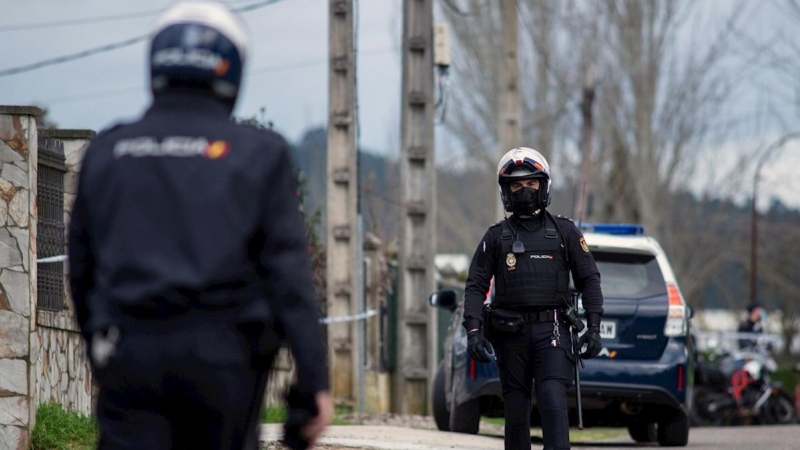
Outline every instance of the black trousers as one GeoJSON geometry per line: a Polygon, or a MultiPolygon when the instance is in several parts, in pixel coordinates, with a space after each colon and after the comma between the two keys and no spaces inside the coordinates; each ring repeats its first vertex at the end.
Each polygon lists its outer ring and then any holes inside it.
{"type": "Polygon", "coordinates": [[[563,325],[559,326],[560,339],[555,347],[551,345],[554,328],[553,323],[527,323],[521,333],[513,334],[495,333],[492,339],[496,354],[505,405],[505,450],[531,450],[530,417],[532,405],[532,388],[535,388],[537,403],[541,420],[544,444],[544,450],[562,450],[570,448],[568,411],[566,401],[566,389],[572,382],[572,375],[574,369],[569,328],[563,325]]]}
{"type": "Polygon", "coordinates": [[[139,331],[123,330],[114,355],[106,367],[95,372],[99,386],[96,410],[100,434],[98,449],[130,450],[207,449],[224,450],[257,449],[260,418],[268,372],[278,348],[278,338],[262,324],[233,325],[213,324],[196,325],[167,330],[157,327],[139,331]]]}

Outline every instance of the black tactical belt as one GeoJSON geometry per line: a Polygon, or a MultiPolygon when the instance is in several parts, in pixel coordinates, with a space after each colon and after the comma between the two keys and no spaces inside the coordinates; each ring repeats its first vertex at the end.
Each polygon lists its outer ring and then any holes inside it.
{"type": "MultiPolygon", "coordinates": [[[[524,312],[518,312],[522,315],[524,323],[552,323],[555,319],[555,312],[554,308],[549,310],[538,311],[524,312]]],[[[563,322],[562,314],[559,310],[559,321],[563,322]]]]}

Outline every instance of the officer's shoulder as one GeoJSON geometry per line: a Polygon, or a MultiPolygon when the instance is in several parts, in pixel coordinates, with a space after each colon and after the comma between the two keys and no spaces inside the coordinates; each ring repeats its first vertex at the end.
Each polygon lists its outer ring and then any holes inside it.
{"type": "Polygon", "coordinates": [[[281,134],[260,124],[256,124],[249,122],[239,122],[235,124],[240,137],[253,144],[260,149],[268,148],[273,151],[267,152],[272,156],[276,155],[275,151],[289,151],[289,143],[281,134]]]}
{"type": "Polygon", "coordinates": [[[559,215],[554,215],[555,220],[566,221],[573,224],[574,224],[574,220],[569,217],[563,215],[557,214],[559,215]]]}

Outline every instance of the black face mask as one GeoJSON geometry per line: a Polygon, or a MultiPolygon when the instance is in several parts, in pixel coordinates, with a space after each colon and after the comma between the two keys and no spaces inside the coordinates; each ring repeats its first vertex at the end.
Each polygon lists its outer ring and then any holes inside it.
{"type": "Polygon", "coordinates": [[[536,210],[541,209],[540,196],[538,190],[528,187],[523,188],[510,193],[510,203],[512,212],[519,215],[532,215],[536,210]]]}

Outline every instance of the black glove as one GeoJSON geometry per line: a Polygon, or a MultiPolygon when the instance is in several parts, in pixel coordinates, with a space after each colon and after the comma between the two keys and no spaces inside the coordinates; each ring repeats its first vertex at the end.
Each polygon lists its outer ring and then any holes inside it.
{"type": "Polygon", "coordinates": [[[476,361],[486,363],[491,362],[491,357],[494,353],[492,345],[482,334],[479,330],[468,333],[467,350],[471,358],[476,361]]]}
{"type": "Polygon", "coordinates": [[[590,359],[596,357],[602,349],[602,342],[600,336],[600,315],[595,313],[587,314],[588,327],[587,332],[580,337],[578,344],[578,350],[583,349],[584,345],[587,345],[586,350],[580,352],[579,356],[584,359],[590,359]]]}
{"type": "Polygon", "coordinates": [[[305,450],[309,448],[309,443],[301,436],[300,429],[318,414],[315,395],[303,393],[292,387],[287,394],[286,398],[288,410],[287,417],[284,427],[284,437],[283,442],[285,446],[291,450],[305,450]]]}

